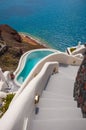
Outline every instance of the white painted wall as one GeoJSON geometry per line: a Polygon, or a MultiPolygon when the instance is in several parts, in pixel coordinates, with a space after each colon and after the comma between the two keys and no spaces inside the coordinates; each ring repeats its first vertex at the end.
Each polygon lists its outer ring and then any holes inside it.
{"type": "Polygon", "coordinates": [[[47,51],[58,52],[60,52],[54,49],[35,49],[30,51],[29,51],[22,55],[19,62],[18,66],[15,72],[14,71],[14,75],[16,75],[15,79],[14,80],[17,85],[17,86],[21,86],[22,85],[18,83],[16,79],[17,79],[17,77],[22,70],[24,66],[26,61],[27,55],[31,54],[32,52],[41,51],[47,51]]]}
{"type": "Polygon", "coordinates": [[[8,84],[3,73],[1,67],[0,70],[0,91],[3,91],[3,93],[8,86],[8,84]]]}
{"type": "Polygon", "coordinates": [[[47,62],[44,66],[39,74],[32,80],[29,83],[22,92],[23,93],[20,93],[16,99],[17,100],[12,101],[12,102],[9,108],[2,118],[0,120],[0,130],[29,130],[30,122],[33,110],[35,109],[34,98],[36,94],[42,95],[41,94],[41,93],[45,86],[48,80],[48,79],[53,72],[53,71],[55,67],[57,72],[58,70],[58,63],[56,62],[47,62]]]}
{"type": "Polygon", "coordinates": [[[68,46],[67,50],[69,54],[70,55],[83,54],[86,50],[85,46],[83,45],[80,45],[72,47],[71,48],[77,48],[72,52],[70,51],[70,47],[69,48],[68,46]]]}
{"type": "MultiPolygon", "coordinates": [[[[29,79],[28,76],[25,81],[22,86],[23,87],[24,85],[25,87],[27,83],[33,79],[35,75],[39,73],[45,63],[51,61],[59,61],[57,62],[67,64],[76,65],[80,65],[82,61],[83,60],[75,56],[69,55],[66,53],[58,51],[51,49],[45,49],[44,50],[50,50],[56,52],[54,54],[50,54],[50,55],[44,58],[39,62],[38,61],[38,65],[37,63],[36,65],[30,73],[29,75],[29,79]],[[28,78],[28,82],[27,80],[28,78]]],[[[15,76],[15,81],[17,85],[21,86],[22,85],[18,83],[16,79],[17,75],[19,75],[20,71],[22,71],[22,68],[24,68],[20,66],[25,66],[21,64],[23,63],[21,62],[26,62],[24,60],[22,61],[22,57],[20,61],[19,64],[19,65],[16,71],[15,70],[16,77],[15,76]]],[[[23,58],[25,56],[25,58],[28,53],[28,56],[31,52],[38,51],[38,49],[36,50],[34,50],[26,53],[26,55],[22,56],[23,58]]],[[[43,50],[42,48],[41,50],[40,48],[40,51],[43,50]]]]}
{"type": "Polygon", "coordinates": [[[18,95],[16,95],[14,99],[19,95],[27,85],[34,77],[36,75],[39,73],[46,62],[53,62],[57,61],[57,62],[71,65],[80,65],[82,61],[82,59],[76,57],[71,55],[66,54],[66,53],[61,52],[57,52],[55,53],[50,55],[44,58],[42,58],[44,59],[40,61],[34,68],[24,82],[18,92],[18,95]]]}
{"type": "Polygon", "coordinates": [[[80,47],[76,47],[78,48],[72,52],[72,55],[75,55],[80,53],[83,54],[86,50],[85,46],[84,45],[80,45],[80,47]]]}
{"type": "Polygon", "coordinates": [[[33,52],[36,51],[49,50],[53,51],[54,52],[58,50],[50,49],[36,49],[28,51],[22,55],[19,61],[19,63],[17,68],[15,72],[14,73],[16,76],[18,72],[19,74],[20,72],[20,70],[21,72],[23,67],[24,67],[26,60],[27,55],[28,55],[33,52]]]}

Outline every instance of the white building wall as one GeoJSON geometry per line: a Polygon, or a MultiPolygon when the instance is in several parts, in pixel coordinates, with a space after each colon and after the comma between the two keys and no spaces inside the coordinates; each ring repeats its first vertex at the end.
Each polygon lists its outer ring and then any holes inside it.
{"type": "Polygon", "coordinates": [[[57,72],[58,68],[58,64],[57,62],[53,62],[51,63],[49,62],[45,64],[41,72],[32,80],[18,96],[11,104],[9,108],[2,118],[0,120],[0,130],[29,130],[30,122],[33,110],[35,109],[34,98],[36,94],[42,95],[41,94],[41,93],[44,88],[46,84],[48,79],[53,72],[53,71],[55,67],[57,72]]]}

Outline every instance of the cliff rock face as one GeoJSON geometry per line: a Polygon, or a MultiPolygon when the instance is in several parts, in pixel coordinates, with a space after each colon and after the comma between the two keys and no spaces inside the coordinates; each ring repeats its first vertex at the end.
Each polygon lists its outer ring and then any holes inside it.
{"type": "Polygon", "coordinates": [[[15,70],[17,66],[21,55],[27,51],[34,49],[43,48],[43,45],[39,45],[39,44],[36,45],[30,44],[31,40],[30,38],[29,42],[27,41],[23,41],[23,39],[16,30],[9,26],[5,24],[2,25],[0,25],[0,41],[1,45],[5,44],[7,47],[6,51],[0,55],[0,67],[4,70],[2,71],[9,70],[15,70]]]}
{"type": "Polygon", "coordinates": [[[4,53],[0,53],[3,55],[0,55],[0,67],[1,67],[3,71],[8,70],[15,70],[16,66],[17,67],[19,59],[21,55],[20,53],[20,49],[24,49],[24,52],[25,51],[26,51],[26,46],[25,45],[28,45],[23,43],[22,44],[22,40],[21,37],[16,30],[15,30],[11,27],[5,24],[1,25],[0,26],[0,42],[3,47],[4,43],[7,47],[8,48],[6,52],[5,50],[4,53]],[[25,47],[25,48],[24,47],[25,46],[25,47]]]}
{"type": "Polygon", "coordinates": [[[21,42],[21,38],[19,34],[18,34],[16,30],[15,30],[9,26],[5,24],[1,25],[0,26],[0,39],[8,43],[15,43],[13,42],[20,43],[21,42]]]}

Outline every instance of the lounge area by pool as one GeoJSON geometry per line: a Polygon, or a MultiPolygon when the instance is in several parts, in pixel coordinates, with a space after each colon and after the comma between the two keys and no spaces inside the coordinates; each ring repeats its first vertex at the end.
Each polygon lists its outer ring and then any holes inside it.
{"type": "Polygon", "coordinates": [[[25,60],[24,66],[20,72],[19,74],[18,74],[16,79],[19,84],[22,84],[30,73],[31,71],[35,66],[38,62],[47,56],[55,52],[50,50],[44,49],[46,50],[37,50],[27,54],[25,60]]]}

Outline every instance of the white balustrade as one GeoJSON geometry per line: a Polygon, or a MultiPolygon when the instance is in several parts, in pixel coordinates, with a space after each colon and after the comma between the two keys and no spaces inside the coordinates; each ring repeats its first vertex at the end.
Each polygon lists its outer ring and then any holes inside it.
{"type": "Polygon", "coordinates": [[[35,106],[34,99],[37,94],[40,96],[42,92],[42,91],[46,85],[50,76],[53,72],[53,71],[56,72],[58,71],[58,63],[56,62],[47,62],[44,66],[39,74],[32,80],[29,83],[21,93],[17,93],[17,98],[14,98],[16,99],[12,101],[10,106],[6,113],[4,115],[0,120],[0,130],[29,130],[30,123],[32,116],[33,110],[34,112],[35,106]]]}

